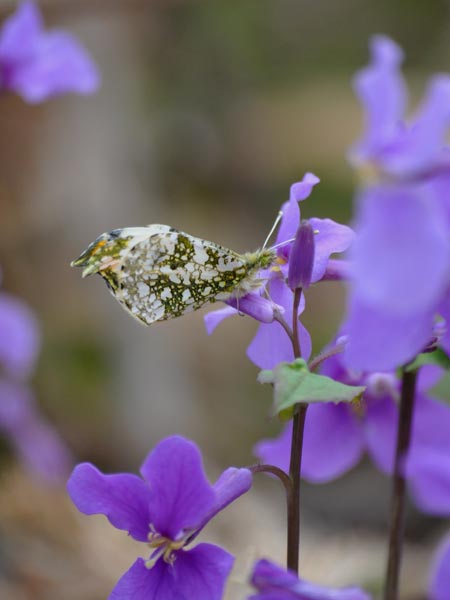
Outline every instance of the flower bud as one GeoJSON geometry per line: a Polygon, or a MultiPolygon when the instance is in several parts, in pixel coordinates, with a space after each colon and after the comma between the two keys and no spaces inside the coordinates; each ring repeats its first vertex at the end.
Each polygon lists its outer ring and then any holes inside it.
{"type": "Polygon", "coordinates": [[[246,314],[263,323],[270,323],[274,321],[276,311],[284,312],[284,309],[268,299],[263,297],[256,293],[251,293],[239,298],[231,298],[226,301],[227,304],[242,313],[246,314]]]}
{"type": "Polygon", "coordinates": [[[288,283],[289,287],[293,290],[299,288],[305,289],[309,287],[311,279],[314,262],[315,247],[314,232],[313,228],[309,221],[302,221],[297,231],[291,250],[289,260],[288,283]]]}

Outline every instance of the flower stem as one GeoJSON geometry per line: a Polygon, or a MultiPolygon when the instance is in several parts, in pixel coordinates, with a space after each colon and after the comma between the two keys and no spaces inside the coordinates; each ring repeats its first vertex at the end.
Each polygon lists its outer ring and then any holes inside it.
{"type": "Polygon", "coordinates": [[[252,473],[258,473],[262,472],[271,474],[275,476],[280,480],[283,485],[285,489],[287,499],[287,503],[288,507],[292,496],[292,483],[290,478],[285,471],[273,465],[265,464],[259,464],[248,467],[252,473]]]}
{"type": "Polygon", "coordinates": [[[405,472],[406,461],[410,445],[414,406],[417,371],[408,371],[403,369],[400,410],[397,435],[397,443],[394,467],[390,520],[389,547],[385,586],[384,591],[384,600],[397,600],[398,596],[399,578],[404,531],[405,511],[405,493],[406,489],[405,472]]]}
{"type": "MultiPolygon", "coordinates": [[[[299,405],[293,419],[289,476],[292,483],[292,494],[288,501],[287,548],[287,567],[298,574],[300,534],[300,503],[301,469],[303,442],[303,436],[307,405],[299,405]]],[[[301,350],[298,332],[298,312],[302,291],[301,287],[294,291],[293,312],[293,324],[292,328],[293,336],[293,349],[295,358],[301,357],[301,350]]]]}
{"type": "Polygon", "coordinates": [[[298,574],[300,534],[300,494],[302,450],[303,446],[303,436],[307,405],[300,405],[293,419],[293,425],[291,447],[290,468],[289,473],[292,484],[292,494],[288,501],[288,520],[287,543],[287,567],[298,574]]]}

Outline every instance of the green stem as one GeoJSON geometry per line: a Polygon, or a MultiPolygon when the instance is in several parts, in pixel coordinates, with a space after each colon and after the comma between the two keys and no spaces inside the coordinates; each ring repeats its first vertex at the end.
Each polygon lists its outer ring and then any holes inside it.
{"type": "Polygon", "coordinates": [[[414,409],[415,391],[417,371],[408,371],[403,369],[400,410],[397,435],[397,443],[392,484],[392,491],[390,521],[389,546],[384,595],[384,600],[398,600],[399,579],[404,532],[406,483],[405,478],[405,467],[410,445],[414,409]]]}

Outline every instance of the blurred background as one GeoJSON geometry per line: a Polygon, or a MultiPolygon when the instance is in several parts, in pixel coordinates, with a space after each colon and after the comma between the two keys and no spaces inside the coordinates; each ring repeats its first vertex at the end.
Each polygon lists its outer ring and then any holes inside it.
{"type": "MultiPolygon", "coordinates": [[[[344,155],[361,128],[361,114],[350,84],[353,73],[368,61],[368,36],[386,32],[403,46],[407,54],[406,73],[414,99],[419,98],[429,72],[450,71],[450,6],[447,0],[341,0],[335,3],[323,0],[216,0],[44,0],[39,3],[50,26],[61,26],[77,34],[100,68],[103,80],[100,92],[91,97],[66,96],[31,107],[12,94],[0,97],[0,254],[3,290],[24,299],[39,319],[43,345],[32,382],[42,414],[53,424],[77,461],[88,460],[107,471],[136,470],[147,452],[164,436],[179,432],[201,446],[211,480],[229,465],[251,465],[254,442],[279,433],[279,423],[269,421],[270,391],[256,384],[257,369],[246,359],[245,350],[257,327],[249,318],[234,318],[224,322],[210,338],[206,335],[201,312],[144,329],[118,306],[99,277],[84,279],[68,265],[99,233],[120,227],[163,222],[242,252],[260,247],[290,186],[310,170],[323,180],[302,207],[302,214],[349,222],[355,182],[344,155]]],[[[67,500],[63,483],[50,486],[19,464],[5,441],[1,453],[0,494],[0,597],[15,600],[102,600],[142,548],[98,517],[81,517],[67,500]]],[[[367,462],[335,483],[304,488],[302,574],[319,582],[339,585],[362,584],[376,594],[383,576],[389,487],[386,479],[367,462]]],[[[278,483],[260,476],[254,489],[209,526],[203,537],[223,544],[239,558],[226,598],[245,598],[245,580],[253,560],[261,555],[284,561],[284,501],[278,483]]],[[[431,549],[449,524],[426,518],[410,507],[403,579],[405,600],[423,600],[431,549]]],[[[312,334],[316,352],[333,337],[343,314],[344,290],[336,284],[323,284],[309,292],[305,321],[312,334]]],[[[1,0],[0,19],[14,10],[16,3],[1,0]]]]}

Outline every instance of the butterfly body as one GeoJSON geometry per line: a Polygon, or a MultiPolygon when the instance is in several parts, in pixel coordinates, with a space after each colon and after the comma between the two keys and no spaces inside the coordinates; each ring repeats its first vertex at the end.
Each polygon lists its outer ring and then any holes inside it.
{"type": "Polygon", "coordinates": [[[271,265],[277,259],[274,250],[265,249],[250,253],[240,254],[212,242],[200,239],[166,225],[153,224],[146,227],[134,227],[115,230],[100,235],[72,265],[84,267],[83,277],[97,272],[105,279],[111,292],[130,314],[146,325],[194,311],[208,303],[241,297],[261,286],[265,281],[259,277],[259,271],[271,265]]]}

